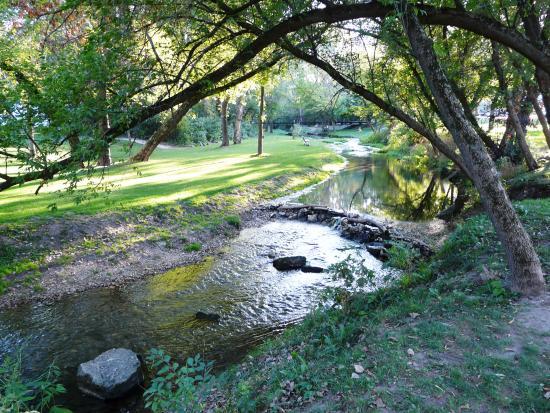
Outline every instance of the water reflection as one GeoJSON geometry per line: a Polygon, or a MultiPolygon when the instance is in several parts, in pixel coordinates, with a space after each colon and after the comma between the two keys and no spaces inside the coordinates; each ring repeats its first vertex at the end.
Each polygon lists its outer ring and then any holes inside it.
{"type": "Polygon", "coordinates": [[[309,204],[317,204],[351,212],[364,213],[396,219],[405,220],[421,220],[433,218],[436,214],[450,204],[454,191],[453,185],[449,181],[442,179],[434,172],[418,173],[412,173],[407,165],[398,159],[389,159],[383,155],[371,154],[364,157],[358,157],[345,154],[350,162],[346,169],[298,197],[299,202],[309,204]]]}
{"type": "MultiPolygon", "coordinates": [[[[268,256],[305,255],[313,265],[325,267],[344,258],[356,250],[364,257],[366,265],[377,273],[381,279],[386,273],[379,262],[352,242],[339,237],[337,232],[325,226],[295,222],[272,222],[262,227],[243,230],[239,237],[231,242],[223,256],[202,264],[174,270],[121,288],[104,288],[90,291],[67,298],[50,305],[28,305],[0,313],[0,355],[12,353],[21,343],[25,342],[24,364],[27,370],[41,371],[54,360],[63,372],[63,381],[70,393],[61,401],[78,412],[97,412],[120,411],[116,404],[98,402],[79,393],[74,381],[77,365],[112,347],[127,347],[143,354],[152,347],[161,347],[176,356],[184,357],[198,353],[217,361],[218,366],[236,360],[244,355],[246,350],[301,319],[318,301],[319,291],[332,284],[328,273],[315,274],[296,271],[281,273],[274,269],[268,256]],[[198,310],[221,314],[220,324],[194,320],[194,314],[198,310]]],[[[134,406],[129,411],[140,410],[134,406]]]]}

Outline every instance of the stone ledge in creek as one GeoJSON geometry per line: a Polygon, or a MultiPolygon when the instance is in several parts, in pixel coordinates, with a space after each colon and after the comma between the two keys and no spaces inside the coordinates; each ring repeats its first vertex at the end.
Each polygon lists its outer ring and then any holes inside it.
{"type": "Polygon", "coordinates": [[[310,273],[321,273],[325,271],[325,269],[321,267],[309,265],[306,265],[301,268],[302,273],[303,272],[310,273]]]}
{"type": "MultiPolygon", "coordinates": [[[[417,249],[423,256],[429,256],[433,254],[432,249],[428,245],[421,241],[405,235],[379,222],[370,216],[334,210],[323,206],[315,205],[293,204],[285,204],[281,205],[269,205],[267,209],[274,211],[270,216],[272,218],[283,218],[327,225],[339,231],[341,235],[345,238],[366,244],[382,244],[387,251],[388,245],[388,241],[400,241],[408,244],[413,248],[417,249]]],[[[388,256],[382,251],[375,251],[373,247],[370,253],[380,260],[385,260],[388,256]]]]}

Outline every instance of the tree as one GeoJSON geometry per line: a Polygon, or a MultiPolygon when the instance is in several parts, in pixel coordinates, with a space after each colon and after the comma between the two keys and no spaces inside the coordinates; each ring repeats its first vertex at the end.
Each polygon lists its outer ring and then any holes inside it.
{"type": "Polygon", "coordinates": [[[229,146],[228,124],[227,115],[227,110],[229,102],[229,97],[227,96],[220,99],[220,107],[221,129],[221,135],[222,139],[221,146],[229,146]]]}
{"type": "Polygon", "coordinates": [[[403,14],[403,24],[413,52],[423,71],[428,84],[440,111],[443,122],[452,135],[462,154],[464,160],[472,174],[473,181],[479,193],[486,212],[490,218],[504,247],[511,273],[509,279],[511,289],[528,295],[540,294],[545,287],[542,269],[538,256],[528,235],[515,212],[497,173],[495,166],[480,138],[467,118],[462,107],[440,65],[433,48],[433,43],[427,36],[414,12],[405,1],[400,1],[400,10],[403,14]]]}
{"type": "Polygon", "coordinates": [[[262,85],[260,86],[259,107],[258,130],[258,146],[257,155],[259,156],[263,154],[264,129],[264,124],[263,126],[264,118],[264,103],[265,99],[264,92],[264,86],[262,85]]]}
{"type": "MultiPolygon", "coordinates": [[[[492,58],[495,69],[498,79],[499,87],[505,101],[511,124],[515,131],[517,140],[527,164],[529,170],[534,170],[538,168],[537,163],[532,154],[528,146],[526,139],[526,134],[520,122],[517,111],[516,111],[513,97],[507,86],[499,52],[499,46],[494,42],[492,42],[492,47],[493,51],[492,58]]],[[[517,98],[521,99],[521,94],[518,94],[517,98]]]]}
{"type": "Polygon", "coordinates": [[[550,129],[546,118],[545,118],[537,98],[537,90],[535,86],[528,84],[526,84],[525,90],[526,88],[527,97],[531,103],[536,114],[543,131],[546,141],[548,147],[550,148],[550,129]]]}
{"type": "Polygon", "coordinates": [[[240,144],[242,140],[242,133],[241,129],[243,116],[244,112],[243,97],[244,96],[240,95],[237,98],[235,105],[235,118],[234,122],[233,143],[236,144],[240,144]]]}

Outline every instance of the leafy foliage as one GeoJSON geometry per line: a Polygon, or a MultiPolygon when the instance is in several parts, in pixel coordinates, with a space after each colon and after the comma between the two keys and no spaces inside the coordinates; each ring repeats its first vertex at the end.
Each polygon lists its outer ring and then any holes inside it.
{"type": "Polygon", "coordinates": [[[52,365],[43,373],[35,379],[27,379],[23,377],[21,362],[21,354],[13,358],[6,356],[0,366],[0,412],[13,413],[26,412],[30,410],[37,410],[41,412],[45,411],[51,407],[50,412],[54,412],[61,413],[62,411],[69,412],[68,410],[54,407],[52,407],[56,396],[65,392],[65,388],[57,382],[61,373],[58,368],[52,365]]]}
{"type": "Polygon", "coordinates": [[[350,299],[353,293],[356,293],[374,285],[374,281],[375,273],[364,265],[364,260],[359,256],[353,256],[350,254],[347,258],[328,267],[328,271],[331,275],[333,280],[341,284],[341,286],[329,287],[325,293],[325,300],[329,300],[340,306],[346,312],[350,312],[350,299]]]}
{"type": "Polygon", "coordinates": [[[177,413],[203,412],[205,389],[213,378],[211,374],[212,362],[204,362],[199,355],[187,358],[183,366],[174,361],[161,349],[151,349],[146,359],[155,374],[149,387],[145,390],[144,395],[146,406],[154,413],[172,412],[177,413]]]}

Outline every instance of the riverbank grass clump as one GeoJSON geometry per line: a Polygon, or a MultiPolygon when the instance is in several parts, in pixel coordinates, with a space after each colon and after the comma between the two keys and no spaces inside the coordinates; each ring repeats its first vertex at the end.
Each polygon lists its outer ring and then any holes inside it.
{"type": "MultiPolygon", "coordinates": [[[[422,260],[402,251],[403,245],[390,250],[393,262],[402,264],[404,275],[388,287],[371,293],[354,293],[345,307],[320,308],[278,338],[263,345],[241,363],[220,375],[209,397],[212,410],[221,412],[290,411],[324,412],[329,411],[363,412],[368,411],[416,411],[429,412],[452,411],[546,411],[550,389],[546,373],[550,367],[548,340],[550,333],[547,322],[549,315],[548,296],[526,302],[505,290],[505,265],[500,247],[486,217],[480,215],[468,219],[456,229],[438,253],[429,260],[422,260]]],[[[536,244],[546,271],[550,268],[547,252],[550,233],[548,200],[530,200],[517,203],[516,208],[536,244]]]]}

